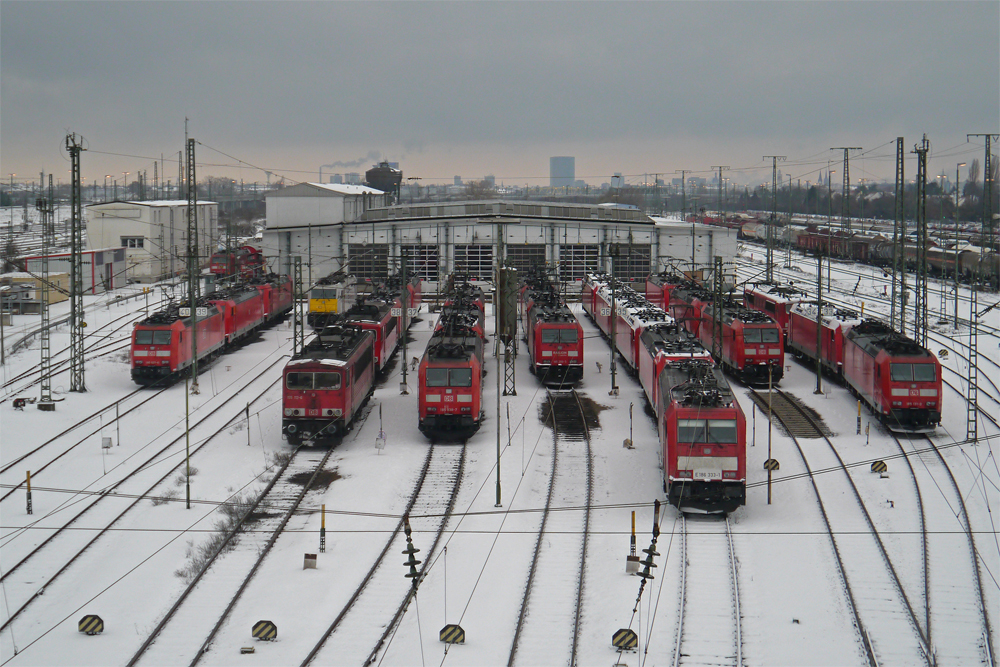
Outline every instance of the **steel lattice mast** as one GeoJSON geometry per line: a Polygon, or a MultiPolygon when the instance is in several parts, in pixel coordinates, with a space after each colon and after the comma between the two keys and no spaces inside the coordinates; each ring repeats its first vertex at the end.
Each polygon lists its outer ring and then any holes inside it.
{"type": "MultiPolygon", "coordinates": [[[[981,262],[978,262],[972,277],[970,288],[970,319],[969,370],[967,412],[967,440],[978,441],[978,284],[981,278],[981,262]]],[[[993,242],[992,181],[992,170],[991,141],[995,138],[1000,139],[999,134],[968,134],[967,138],[973,136],[985,136],[984,181],[984,202],[982,231],[984,255],[993,242]]]]}
{"type": "Polygon", "coordinates": [[[842,231],[846,231],[849,235],[852,231],[850,215],[850,195],[849,188],[850,184],[849,169],[849,150],[861,150],[861,147],[834,147],[830,150],[844,150],[844,156],[843,181],[841,219],[842,231]]]}
{"type": "Polygon", "coordinates": [[[83,278],[82,255],[83,251],[81,173],[80,154],[83,149],[78,137],[74,132],[66,136],[66,148],[71,158],[71,214],[70,218],[71,238],[71,273],[70,290],[71,307],[70,324],[71,334],[70,357],[70,391],[86,392],[84,368],[84,335],[83,278]]]}
{"type": "Polygon", "coordinates": [[[762,157],[763,159],[772,158],[772,209],[771,218],[767,227],[766,234],[766,274],[765,281],[770,284],[774,282],[773,273],[773,258],[774,230],[777,220],[777,202],[776,198],[777,180],[777,162],[786,160],[786,156],[777,156],[770,155],[762,157]]]}
{"type": "Polygon", "coordinates": [[[195,394],[199,393],[198,379],[197,332],[197,319],[198,311],[197,304],[200,296],[198,279],[200,270],[198,239],[197,208],[197,190],[195,176],[195,139],[188,138],[186,144],[187,199],[188,275],[188,297],[192,327],[192,358],[190,391],[195,394]]]}
{"type": "Polygon", "coordinates": [[[39,409],[46,410],[54,409],[51,392],[50,362],[51,358],[51,337],[49,303],[50,299],[49,282],[49,260],[48,255],[51,250],[51,236],[54,222],[53,191],[52,177],[50,174],[48,198],[40,197],[36,200],[36,207],[40,214],[42,225],[42,238],[41,295],[41,335],[40,397],[38,405],[39,409]]]}
{"type": "Polygon", "coordinates": [[[912,150],[918,156],[916,186],[917,222],[916,273],[915,294],[914,339],[926,348],[928,343],[928,289],[927,246],[928,238],[926,208],[926,188],[927,154],[929,150],[929,143],[924,135],[921,143],[912,150]]]}
{"type": "Polygon", "coordinates": [[[897,301],[900,301],[899,330],[905,334],[905,274],[901,267],[903,254],[902,249],[901,239],[905,234],[905,181],[904,168],[903,137],[898,137],[896,153],[895,210],[893,228],[893,240],[891,273],[892,281],[891,314],[890,324],[893,329],[897,329],[897,301]],[[902,290],[898,287],[902,279],[902,290]]]}

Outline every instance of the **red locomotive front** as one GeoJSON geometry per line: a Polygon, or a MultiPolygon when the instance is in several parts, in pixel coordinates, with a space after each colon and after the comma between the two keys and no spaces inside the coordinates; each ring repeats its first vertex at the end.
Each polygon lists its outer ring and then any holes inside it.
{"type": "Polygon", "coordinates": [[[808,295],[793,285],[754,284],[744,287],[744,303],[748,308],[765,313],[777,322],[783,330],[783,340],[787,341],[789,330],[790,311],[794,305],[805,300],[808,295]]]}
{"type": "Polygon", "coordinates": [[[721,365],[732,372],[747,384],[776,384],[783,376],[784,353],[781,330],[777,323],[765,314],[745,308],[736,304],[726,303],[721,310],[721,331],[716,327],[712,307],[702,310],[702,324],[699,338],[704,346],[715,353],[712,340],[721,333],[721,365]]]}
{"type": "Polygon", "coordinates": [[[929,431],[941,422],[942,410],[942,379],[940,362],[932,353],[904,335],[895,331],[883,322],[867,319],[849,329],[844,347],[844,377],[854,391],[891,430],[912,431],[929,431]]]}
{"type": "Polygon", "coordinates": [[[670,300],[670,295],[673,289],[687,283],[689,280],[684,277],[668,271],[664,271],[659,274],[653,274],[648,277],[645,284],[645,298],[653,305],[666,310],[669,308],[670,300]]]}
{"type": "Polygon", "coordinates": [[[733,511],[746,502],[746,424],[745,417],[720,369],[708,360],[668,362],[660,373],[657,409],[659,431],[664,467],[664,486],[669,503],[681,509],[716,513],[733,511]]]}
{"type": "Polygon", "coordinates": [[[373,350],[374,334],[357,326],[331,326],[322,331],[288,362],[283,371],[283,386],[282,405],[283,409],[282,432],[292,445],[304,441],[327,441],[345,432],[361,407],[373,391],[375,371],[373,350]]]}
{"type": "Polygon", "coordinates": [[[465,330],[459,335],[445,335],[443,330],[433,334],[419,366],[418,428],[432,440],[466,440],[478,430],[483,418],[482,405],[482,375],[483,339],[473,330],[465,330]]]}
{"type": "Polygon", "coordinates": [[[692,359],[699,359],[712,363],[711,356],[699,341],[691,336],[681,325],[675,322],[654,324],[644,329],[640,337],[641,345],[638,356],[638,372],[640,383],[651,406],[656,407],[658,398],[658,378],[667,363],[692,359]]]}
{"type": "MultiPolygon", "coordinates": [[[[192,365],[192,348],[190,307],[186,304],[181,304],[153,314],[137,323],[132,332],[130,349],[131,377],[139,385],[149,385],[165,379],[192,365]]],[[[214,305],[202,300],[197,313],[197,352],[200,359],[214,354],[225,345],[225,325],[224,316],[214,305]]]]}

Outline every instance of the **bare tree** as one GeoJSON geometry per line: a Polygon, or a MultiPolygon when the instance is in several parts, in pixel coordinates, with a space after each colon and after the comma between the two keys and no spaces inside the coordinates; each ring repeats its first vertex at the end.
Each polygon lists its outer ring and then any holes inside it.
{"type": "Polygon", "coordinates": [[[495,189],[491,186],[489,182],[485,180],[473,181],[466,185],[466,195],[469,200],[483,200],[495,198],[495,189]]]}

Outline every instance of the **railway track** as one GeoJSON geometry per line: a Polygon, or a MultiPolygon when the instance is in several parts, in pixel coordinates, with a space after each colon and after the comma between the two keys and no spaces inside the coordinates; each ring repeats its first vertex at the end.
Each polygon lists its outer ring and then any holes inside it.
{"type": "Polygon", "coordinates": [[[979,567],[975,543],[964,499],[950,468],[929,434],[910,437],[891,434],[910,467],[921,508],[921,527],[923,555],[925,613],[925,632],[936,664],[984,664],[995,667],[996,661],[991,652],[992,636],[979,567]],[[917,447],[914,442],[929,443],[930,447],[917,447]],[[956,535],[960,531],[965,539],[958,539],[956,535]]]}
{"type": "Polygon", "coordinates": [[[553,440],[552,459],[547,496],[509,653],[508,667],[518,664],[578,664],[582,605],[586,574],[589,527],[593,489],[593,464],[589,429],[579,396],[575,390],[565,391],[546,391],[548,410],[544,423],[552,429],[553,440]],[[552,512],[553,501],[560,506],[584,508],[582,520],[576,512],[552,512]],[[576,567],[569,567],[567,556],[578,553],[576,567]],[[567,628],[566,619],[573,619],[572,626],[567,628]]]}
{"type": "MultiPolygon", "coordinates": [[[[131,667],[142,662],[149,664],[197,664],[206,652],[279,538],[299,509],[307,493],[316,490],[317,479],[325,470],[334,448],[327,448],[323,454],[313,451],[305,453],[299,445],[253,502],[241,509],[241,517],[204,566],[191,581],[127,664],[131,667]],[[192,644],[192,628],[211,628],[201,644],[192,644]],[[253,521],[253,531],[242,534],[244,525],[253,521]],[[229,599],[227,606],[219,613],[219,602],[229,599]],[[296,482],[305,477],[305,483],[296,482]],[[243,576],[233,574],[245,572],[243,576]]],[[[295,529],[305,529],[309,517],[297,516],[295,529]]]]}
{"type": "MultiPolygon", "coordinates": [[[[810,446],[808,456],[795,435],[791,436],[812,483],[830,538],[863,649],[871,666],[886,664],[935,664],[928,640],[878,531],[850,473],[833,444],[814,422],[814,429],[827,444],[826,448],[810,446]],[[833,504],[833,499],[853,497],[858,511],[852,512],[842,506],[833,504]],[[831,471],[826,474],[814,475],[813,470],[831,471]],[[840,470],[842,475],[833,474],[832,470],[840,470]]],[[[801,414],[808,421],[813,419],[802,409],[801,414]]],[[[796,406],[795,402],[789,400],[789,405],[796,406]]]]}
{"type": "Polygon", "coordinates": [[[335,664],[368,665],[374,662],[415,596],[418,586],[434,556],[455,504],[463,477],[467,447],[463,446],[431,445],[403,515],[371,567],[346,601],[339,612],[302,661],[303,666],[311,664],[335,664]],[[434,535],[433,543],[414,545],[422,550],[420,556],[423,562],[418,576],[408,583],[394,559],[387,560],[387,556],[401,554],[406,544],[403,529],[407,516],[415,534],[434,535]],[[384,624],[372,623],[375,618],[387,618],[384,624]],[[389,611],[395,612],[387,619],[389,611]]]}
{"type": "MultiPolygon", "coordinates": [[[[185,440],[183,433],[134,463],[110,480],[102,479],[104,485],[91,484],[70,494],[67,500],[30,524],[30,534],[26,537],[22,529],[7,533],[2,544],[6,563],[0,582],[9,582],[5,588],[10,609],[15,609],[0,626],[0,632],[20,616],[94,545],[143,500],[154,497],[157,487],[181,471],[185,463],[183,457],[178,455],[185,440]],[[96,530],[76,530],[77,526],[85,517],[91,525],[103,527],[96,530]],[[77,512],[57,525],[51,522],[72,508],[77,512]],[[11,574],[25,570],[16,580],[30,583],[13,585],[11,574]],[[163,473],[162,461],[177,461],[163,473]]],[[[283,361],[283,356],[265,368],[212,409],[191,423],[190,431],[195,437],[191,452],[194,457],[236,421],[242,418],[247,408],[245,393],[258,386],[273,367],[283,361]],[[212,429],[220,421],[217,414],[238,401],[238,408],[221,419],[222,425],[212,429]]],[[[256,403],[278,383],[281,379],[267,382],[249,402],[256,403]]],[[[36,488],[37,492],[46,492],[45,488],[36,488]]]]}
{"type": "Polygon", "coordinates": [[[673,665],[743,665],[742,625],[737,564],[728,514],[721,518],[715,516],[682,514],[680,519],[682,552],[678,595],[679,605],[673,665]],[[690,530],[689,523],[696,527],[694,531],[690,530]]]}

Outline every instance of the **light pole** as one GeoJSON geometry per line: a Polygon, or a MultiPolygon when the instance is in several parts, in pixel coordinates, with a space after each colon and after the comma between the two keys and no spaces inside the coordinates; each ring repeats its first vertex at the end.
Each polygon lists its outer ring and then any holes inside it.
{"type": "Polygon", "coordinates": [[[958,258],[959,236],[959,198],[960,182],[959,169],[966,165],[965,161],[956,164],[955,199],[955,214],[954,218],[955,230],[955,248],[953,273],[954,281],[955,309],[954,324],[957,330],[959,323],[959,317],[958,302],[959,298],[958,279],[958,258]]]}
{"type": "Polygon", "coordinates": [[[105,175],[104,178],[104,202],[108,201],[107,192],[108,179],[112,176],[110,175],[105,175]]]}
{"type": "Polygon", "coordinates": [[[130,173],[131,172],[123,172],[123,199],[128,199],[128,185],[127,178],[130,173]]]}

